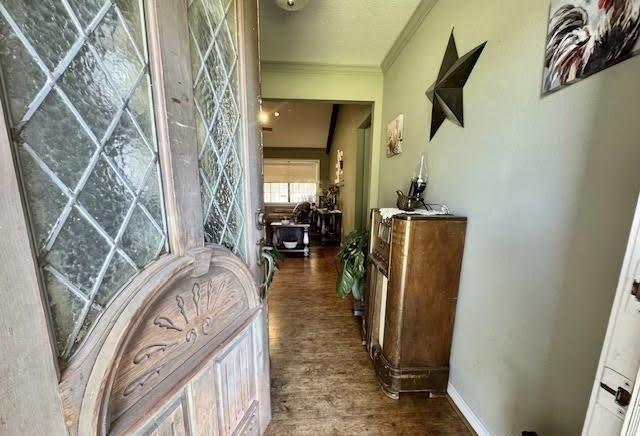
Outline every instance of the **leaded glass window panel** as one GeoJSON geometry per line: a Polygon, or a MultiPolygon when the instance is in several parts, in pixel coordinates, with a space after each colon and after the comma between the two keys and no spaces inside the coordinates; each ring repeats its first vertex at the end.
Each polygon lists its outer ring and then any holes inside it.
{"type": "Polygon", "coordinates": [[[235,12],[236,0],[191,0],[189,4],[189,27],[191,42],[191,53],[194,82],[193,86],[196,110],[196,126],[198,142],[201,197],[203,202],[205,237],[207,241],[224,245],[244,259],[244,231],[243,180],[241,122],[239,102],[238,75],[237,24],[235,12]]]}
{"type": "Polygon", "coordinates": [[[46,289],[59,355],[65,360],[74,353],[105,308],[134,275],[165,251],[167,242],[153,114],[142,4],[142,0],[0,0],[0,65],[13,138],[44,285],[46,289]]]}

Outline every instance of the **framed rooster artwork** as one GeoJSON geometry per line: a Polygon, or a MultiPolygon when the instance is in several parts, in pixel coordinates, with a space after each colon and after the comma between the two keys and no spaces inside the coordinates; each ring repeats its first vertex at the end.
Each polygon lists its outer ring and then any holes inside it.
{"type": "Polygon", "coordinates": [[[550,93],[628,59],[640,53],[640,0],[551,0],[550,14],[543,77],[543,94],[550,93]]]}

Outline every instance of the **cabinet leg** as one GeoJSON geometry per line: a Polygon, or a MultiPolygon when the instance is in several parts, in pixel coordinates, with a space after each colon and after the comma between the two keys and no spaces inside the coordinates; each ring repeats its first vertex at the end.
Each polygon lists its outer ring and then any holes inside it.
{"type": "Polygon", "coordinates": [[[392,392],[388,390],[383,386],[382,385],[382,390],[385,395],[394,400],[398,400],[399,398],[399,393],[397,392],[392,392]]]}
{"type": "Polygon", "coordinates": [[[307,257],[309,256],[309,237],[308,228],[305,228],[304,231],[303,239],[304,247],[304,256],[307,257]]]}

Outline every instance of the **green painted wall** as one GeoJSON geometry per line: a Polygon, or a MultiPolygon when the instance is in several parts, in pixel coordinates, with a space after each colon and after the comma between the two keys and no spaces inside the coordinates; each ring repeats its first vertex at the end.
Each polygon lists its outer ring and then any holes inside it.
{"type": "Polygon", "coordinates": [[[357,199],[361,194],[358,188],[358,163],[365,157],[358,154],[358,139],[359,133],[358,128],[371,112],[371,105],[340,105],[331,149],[330,164],[330,171],[331,181],[335,180],[337,157],[337,150],[343,150],[343,162],[344,182],[340,189],[339,206],[343,213],[342,222],[344,235],[348,234],[355,228],[356,217],[361,211],[356,209],[357,199]]]}
{"type": "Polygon", "coordinates": [[[324,149],[310,148],[273,147],[265,147],[263,150],[263,154],[264,158],[291,159],[307,159],[320,160],[320,179],[321,187],[324,187],[328,185],[330,180],[330,157],[326,153],[324,149]]]}
{"type": "Polygon", "coordinates": [[[540,96],[549,0],[447,0],[438,2],[384,77],[382,125],[404,112],[405,139],[403,155],[389,159],[381,156],[379,180],[380,206],[394,206],[396,188],[405,190],[420,152],[428,153],[430,177],[427,200],[447,203],[452,210],[469,218],[451,361],[451,383],[493,435],[515,435],[524,430],[536,430],[542,435],[580,435],[640,185],[640,56],[625,62],[544,98],[540,96]],[[424,94],[437,75],[450,33],[454,29],[460,55],[485,41],[489,42],[464,90],[465,129],[446,121],[432,142],[428,141],[431,105],[424,94]]]}

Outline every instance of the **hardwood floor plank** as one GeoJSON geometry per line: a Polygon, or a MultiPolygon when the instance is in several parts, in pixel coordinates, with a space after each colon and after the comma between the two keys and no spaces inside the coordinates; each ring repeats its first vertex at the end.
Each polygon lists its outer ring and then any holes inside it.
{"type": "Polygon", "coordinates": [[[404,395],[396,401],[385,396],[376,380],[371,361],[362,344],[360,326],[356,318],[352,317],[350,300],[340,300],[335,291],[337,269],[335,248],[317,248],[312,251],[310,258],[288,258],[277,275],[269,294],[269,334],[271,357],[272,421],[267,431],[267,436],[342,435],[415,435],[454,436],[471,434],[445,397],[430,399],[424,394],[404,395]]]}

